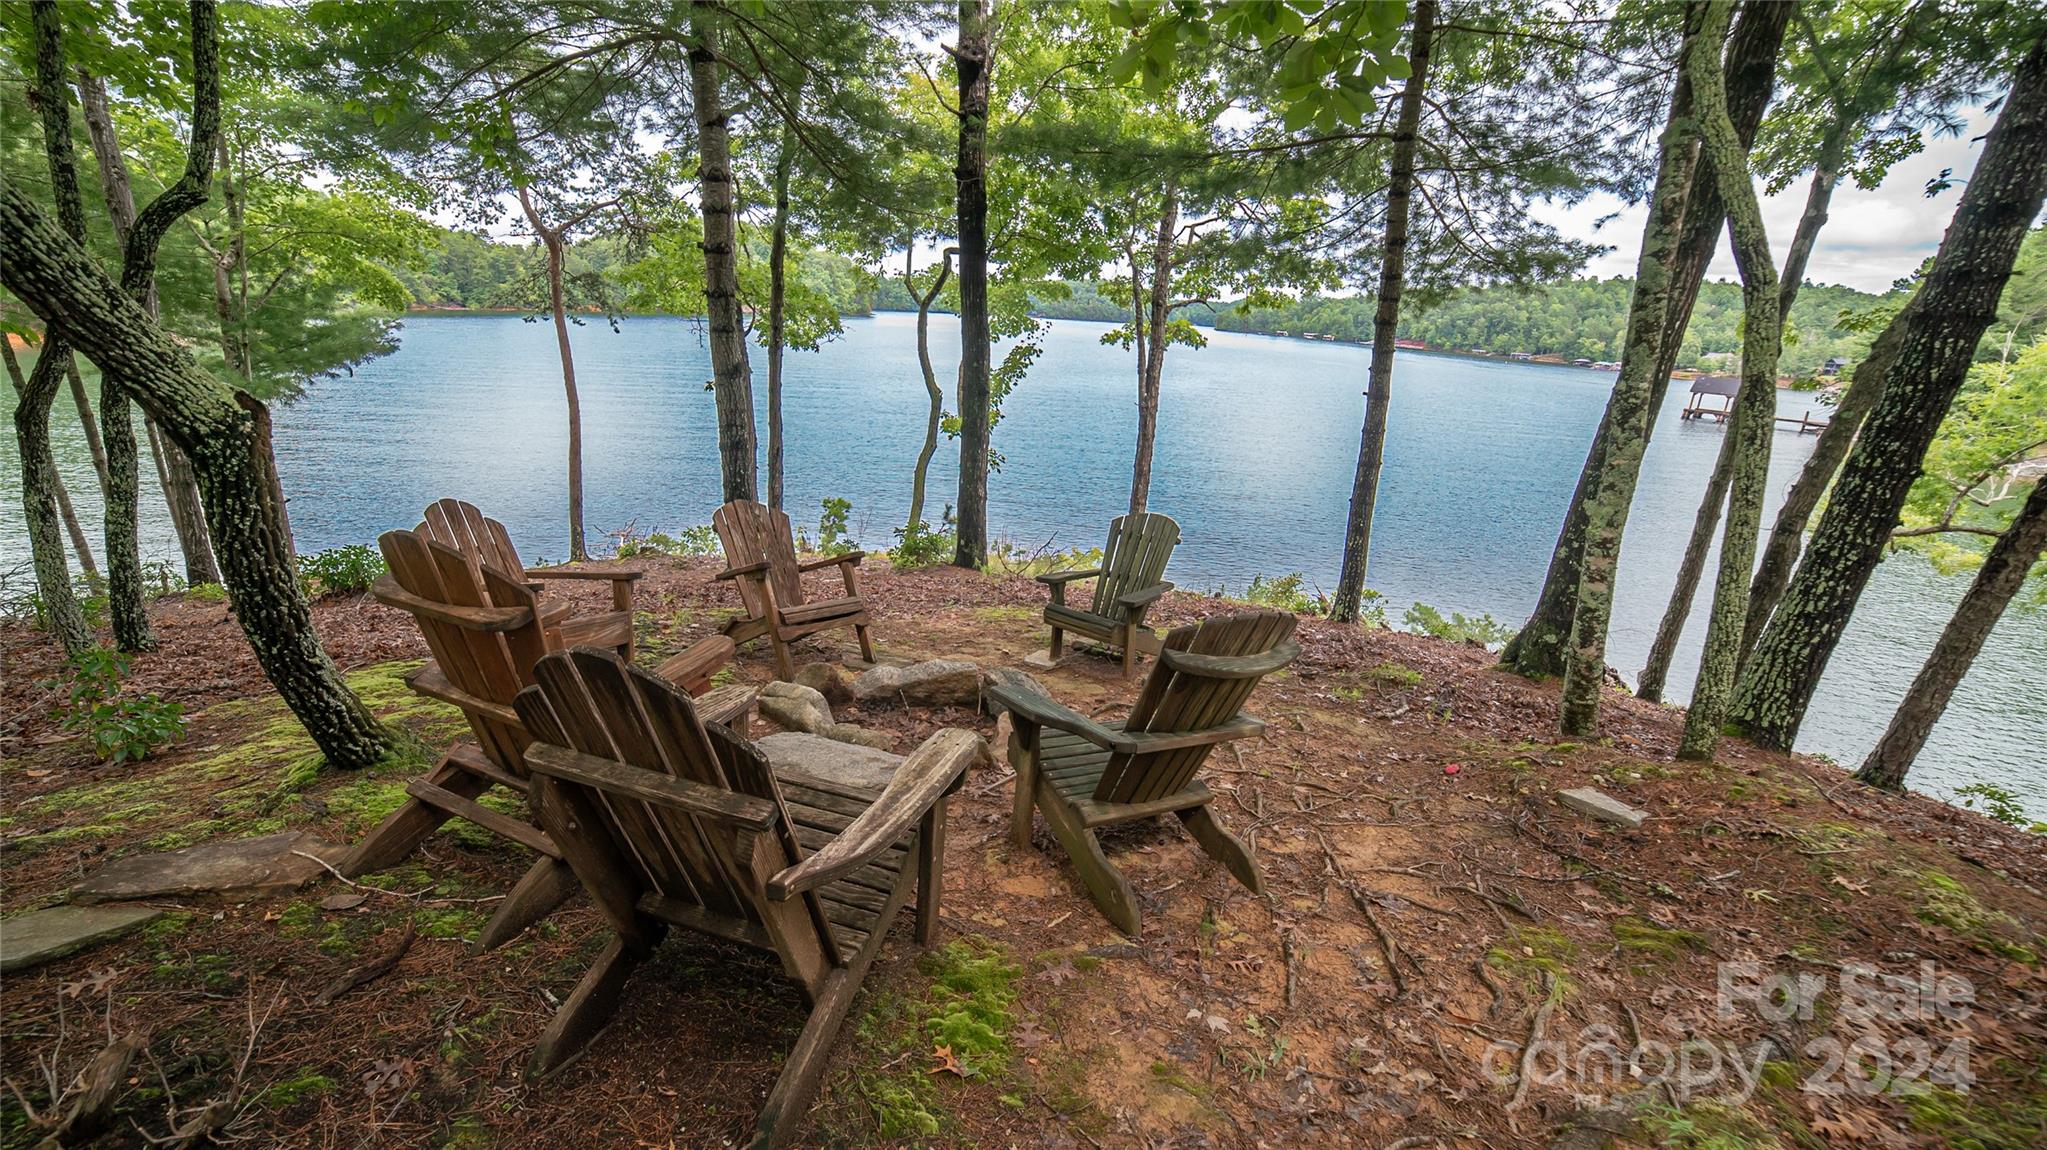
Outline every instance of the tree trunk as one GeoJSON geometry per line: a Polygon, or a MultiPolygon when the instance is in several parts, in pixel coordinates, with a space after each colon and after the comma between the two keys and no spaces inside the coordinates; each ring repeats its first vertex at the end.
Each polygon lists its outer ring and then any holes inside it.
{"type": "Polygon", "coordinates": [[[2040,481],[2003,534],[1994,543],[1982,566],[1881,738],[1855,775],[1861,782],[1893,790],[1902,789],[1907,772],[1993,628],[2047,546],[2047,481],[2040,481]]]}
{"type": "MultiPolygon", "coordinates": [[[[927,421],[924,440],[914,469],[911,500],[904,533],[905,541],[925,530],[923,515],[929,465],[936,452],[943,412],[944,393],[937,379],[931,358],[928,337],[928,325],[930,309],[950,276],[952,259],[957,249],[948,247],[943,251],[940,271],[928,290],[916,297],[918,303],[916,340],[920,367],[928,399],[927,421]]],[[[905,286],[914,293],[909,262],[914,259],[915,239],[913,235],[906,256],[905,286]]]]}
{"type": "MultiPolygon", "coordinates": [[[[80,565],[88,575],[97,578],[100,574],[88,539],[79,521],[61,474],[55,470],[53,457],[49,472],[53,496],[66,534],[80,565]]],[[[25,402],[31,391],[29,380],[23,372],[11,342],[0,336],[0,360],[4,360],[6,374],[18,397],[25,402]]],[[[75,356],[70,358],[68,376],[75,381],[77,377],[75,356]]]]}
{"type": "MultiPolygon", "coordinates": [[[[784,503],[784,453],[782,407],[783,366],[786,324],[786,266],[788,229],[790,210],[789,186],[794,155],[792,131],[784,124],[774,175],[775,205],[771,237],[768,357],[768,506],[780,511],[784,503]]],[[[800,112],[802,93],[800,86],[793,97],[793,111],[800,112]]]]}
{"type": "Polygon", "coordinates": [[[958,384],[961,428],[954,565],[977,569],[985,566],[987,554],[987,488],[990,438],[991,342],[988,311],[988,265],[986,179],[986,143],[990,96],[992,0],[961,0],[959,7],[959,44],[951,52],[958,74],[958,155],[955,169],[962,351],[958,384]]]}
{"type": "MultiPolygon", "coordinates": [[[[1176,177],[1169,176],[1164,187],[1164,197],[1155,241],[1149,297],[1148,315],[1133,315],[1133,326],[1147,330],[1149,339],[1137,342],[1139,365],[1138,427],[1129,512],[1133,515],[1145,513],[1152,473],[1158,410],[1166,346],[1172,272],[1173,241],[1178,228],[1179,194],[1176,177]]],[[[1133,286],[1137,282],[1133,263],[1133,286]]]]}
{"type": "Polygon", "coordinates": [[[107,374],[124,377],[148,414],[192,460],[223,569],[229,602],[267,676],[333,766],[357,769],[377,763],[392,739],[352,692],[320,644],[293,568],[286,529],[259,455],[254,418],[216,378],[203,371],[102,269],[80,245],[66,237],[13,180],[0,183],[0,233],[9,237],[0,264],[0,281],[52,329],[76,333],[79,348],[107,374]]]}
{"type": "MultiPolygon", "coordinates": [[[[145,425],[173,529],[178,539],[188,584],[220,582],[189,461],[173,446],[165,446],[146,417],[145,425]]],[[[125,251],[137,219],[129,173],[112,119],[103,80],[82,68],[76,71],[77,88],[116,243],[125,251]]],[[[79,401],[104,492],[113,489],[117,480],[98,429],[90,421],[89,409],[83,402],[83,385],[73,370],[74,399],[79,401]]],[[[158,301],[152,273],[145,291],[143,306],[152,319],[157,315],[158,301]]],[[[123,489],[140,483],[128,473],[134,466],[124,461],[118,482],[123,489]]],[[[195,13],[195,19],[211,19],[210,7],[203,17],[195,13]]],[[[227,357],[230,370],[236,369],[234,356],[227,357]]],[[[130,426],[127,437],[131,448],[134,435],[130,426]]],[[[154,252],[149,257],[153,268],[154,252]]]]}
{"type": "Polygon", "coordinates": [[[1375,311],[1373,352],[1369,368],[1366,405],[1337,588],[1330,606],[1330,619],[1355,623],[1360,615],[1368,567],[1371,532],[1390,412],[1391,386],[1408,242],[1416,143],[1425,92],[1437,4],[1432,0],[1418,0],[1414,10],[1409,58],[1411,75],[1405,80],[1392,149],[1381,272],[1375,311]]]}
{"type": "MultiPolygon", "coordinates": [[[[1502,653],[1502,664],[1532,678],[1564,673],[1582,573],[1588,509],[1606,465],[1605,421],[1593,440],[1556,543],[1535,611],[1502,653]]],[[[1725,212],[1708,161],[1701,155],[1683,177],[1692,190],[1672,266],[1670,299],[1661,336],[1655,343],[1645,435],[1652,434],[1705,272],[1715,253],[1725,212]]],[[[1777,57],[1793,5],[1763,0],[1746,5],[1728,45],[1727,66],[1730,113],[1745,147],[1754,140],[1773,87],[1777,57]]],[[[1690,115],[1690,83],[1680,74],[1672,109],[1690,115]]]]}
{"type": "MultiPolygon", "coordinates": [[[[1694,527],[1671,595],[1636,690],[1639,699],[1661,701],[1668,670],[1686,621],[1727,497],[1738,436],[1726,435],[1695,519],[1694,527]]],[[[1779,281],[1780,355],[1782,326],[1791,314],[1816,237],[1828,219],[1828,204],[1839,179],[1845,119],[1837,120],[1822,148],[1804,210],[1791,243],[1779,281]]],[[[1751,586],[1749,611],[1735,668],[1737,675],[1753,641],[1755,586],[1751,586]]],[[[1802,532],[1803,515],[1798,530],[1802,532]]]]}
{"type": "MultiPolygon", "coordinates": [[[[1729,231],[1743,285],[1745,319],[1740,390],[1725,433],[1732,446],[1727,518],[1716,587],[1699,668],[1677,754],[1678,758],[1711,761],[1735,681],[1739,639],[1762,513],[1775,428],[1776,374],[1781,345],[1780,290],[1744,147],[1728,114],[1724,77],[1718,60],[1694,55],[1691,66],[1700,130],[1726,210],[1729,231]]],[[[1703,38],[1717,57],[1728,30],[1734,0],[1709,0],[1703,38]]]]}
{"type": "Polygon", "coordinates": [[[1729,427],[1724,435],[1711,476],[1702,498],[1673,589],[1636,687],[1637,698],[1660,703],[1670,667],[1725,506],[1732,474],[1737,438],[1729,427]]]}
{"type": "Polygon", "coordinates": [[[1734,719],[1749,737],[1771,749],[1790,749],[1819,678],[1886,543],[1924,455],[1966,374],[1983,333],[1993,321],[2020,244],[2047,194],[2047,37],[2032,42],[1925,281],[1911,304],[1892,322],[1900,341],[1885,377],[1884,390],[1846,462],[1813,540],[1741,678],[1734,719]]]}
{"type": "Polygon", "coordinates": [[[103,490],[107,484],[108,472],[104,445],[98,422],[75,358],[67,366],[66,376],[69,388],[86,440],[97,478],[103,490]]]}
{"type": "MultiPolygon", "coordinates": [[[[61,326],[45,319],[45,334],[36,363],[20,393],[14,415],[22,475],[22,499],[43,618],[68,655],[75,658],[96,644],[74,594],[64,550],[56,492],[58,474],[49,438],[49,417],[58,388],[71,363],[72,353],[61,326]]],[[[59,217],[70,240],[81,243],[87,233],[71,141],[68,89],[64,83],[62,16],[53,0],[37,0],[31,6],[35,77],[34,105],[40,114],[45,154],[59,217]]],[[[2,230],[9,238],[0,251],[11,259],[17,238],[2,230]]],[[[17,182],[9,179],[4,186],[14,192],[17,182]]]]}
{"type": "Polygon", "coordinates": [[[700,201],[704,236],[706,299],[724,500],[728,501],[757,499],[757,441],[746,338],[739,292],[734,187],[730,156],[729,115],[721,101],[714,27],[716,5],[697,0],[690,8],[692,44],[689,55],[694,112],[698,128],[700,201]]]}
{"type": "Polygon", "coordinates": [[[555,331],[566,400],[568,440],[567,467],[567,488],[570,561],[588,560],[584,526],[580,409],[565,301],[565,236],[542,221],[527,189],[520,187],[516,195],[529,225],[542,241],[546,254],[546,272],[550,313],[555,331]]]}

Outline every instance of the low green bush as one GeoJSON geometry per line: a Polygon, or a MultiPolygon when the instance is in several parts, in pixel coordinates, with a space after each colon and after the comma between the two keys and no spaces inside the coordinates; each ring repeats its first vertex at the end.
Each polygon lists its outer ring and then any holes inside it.
{"type": "Polygon", "coordinates": [[[96,647],[74,658],[61,725],[65,730],[86,735],[98,759],[115,763],[144,760],[157,748],[182,738],[187,725],[180,704],[164,701],[154,694],[123,695],[119,685],[130,664],[125,654],[96,647]]]}
{"type": "Polygon", "coordinates": [[[1427,604],[1418,602],[1409,607],[1403,617],[1404,628],[1411,633],[1423,634],[1455,642],[1475,642],[1488,648],[1500,646],[1512,638],[1517,629],[1501,623],[1486,613],[1474,618],[1452,611],[1447,617],[1439,610],[1427,604]]]}
{"type": "Polygon", "coordinates": [[[673,535],[657,532],[638,537],[629,531],[621,535],[616,555],[620,559],[640,557],[665,557],[688,558],[713,556],[721,553],[721,545],[711,525],[698,525],[680,530],[673,535]]]}
{"type": "Polygon", "coordinates": [[[358,594],[367,590],[375,580],[387,572],[386,564],[377,551],[364,545],[354,544],[299,556],[298,563],[301,580],[308,584],[309,591],[320,595],[358,594]]]}

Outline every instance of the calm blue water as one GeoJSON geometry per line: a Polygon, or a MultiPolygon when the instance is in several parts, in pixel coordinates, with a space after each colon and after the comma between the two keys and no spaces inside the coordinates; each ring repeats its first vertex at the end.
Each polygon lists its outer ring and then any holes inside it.
{"type": "MultiPolygon", "coordinates": [[[[563,403],[551,328],[510,316],[409,318],[401,351],[346,378],[322,382],[276,415],[278,455],[301,551],[372,540],[443,494],[470,499],[507,524],[528,561],[566,554],[563,403]]],[[[1385,596],[1394,620],[1414,600],[1518,624],[1536,597],[1551,544],[1612,381],[1611,373],[1401,352],[1368,582],[1385,596]]],[[[1334,585],[1359,437],[1367,349],[1217,332],[1205,350],[1174,349],[1167,363],[1151,507],[1177,517],[1185,535],[1168,574],[1187,589],[1241,588],[1255,575],[1301,571],[1322,588],[1334,585]]],[[[573,330],[584,422],[586,522],[594,548],[627,523],[643,532],[706,523],[719,500],[714,414],[703,332],[690,320],[633,318],[616,334],[600,324],[573,330]]],[[[1058,321],[994,435],[1005,462],[990,484],[992,532],[1025,548],[1099,546],[1106,522],[1126,507],[1135,425],[1133,356],[1097,342],[1106,325],[1058,321]]],[[[886,547],[907,509],[909,472],[921,441],[925,395],[915,360],[913,316],[847,320],[845,338],[814,354],[791,353],[785,394],[789,508],[798,522],[813,521],[824,496],[852,499],[854,532],[869,547],[886,547]]],[[[1965,586],[1906,556],[1883,565],[1829,670],[1799,746],[1854,765],[1874,742],[1965,586]]],[[[2047,612],[2013,612],[1999,627],[1921,759],[1913,781],[1933,793],[1982,779],[2022,792],[2035,817],[2047,817],[2047,705],[2030,686],[2047,660],[2047,612]]],[[[1610,653],[1631,672],[1646,654],[1722,431],[1681,421],[1668,403],[1648,456],[1627,539],[1610,653]]],[[[1779,432],[1773,466],[1773,502],[1811,449],[1813,438],[1779,432]]],[[[1672,674],[1671,697],[1689,693],[1711,578],[1672,674]]],[[[935,459],[926,517],[934,519],[956,483],[950,446],[935,459]]],[[[166,558],[176,554],[158,503],[145,499],[145,550],[166,558]]],[[[0,556],[12,566],[26,551],[12,498],[0,518],[0,556]]],[[[61,445],[72,490],[89,504],[94,490],[80,447],[61,445]]],[[[952,317],[933,317],[933,351],[942,362],[958,342],[952,317]]],[[[1779,410],[1795,415],[1806,398],[1786,392],[1779,410]]],[[[763,362],[754,371],[765,440],[763,362]]],[[[67,411],[56,422],[75,441],[67,411]]]]}

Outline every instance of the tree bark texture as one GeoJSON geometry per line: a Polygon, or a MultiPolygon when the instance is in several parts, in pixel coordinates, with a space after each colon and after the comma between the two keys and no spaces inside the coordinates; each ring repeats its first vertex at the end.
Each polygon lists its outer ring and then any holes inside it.
{"type": "MultiPolygon", "coordinates": [[[[905,527],[905,539],[924,530],[923,511],[926,493],[929,466],[936,452],[943,414],[944,392],[937,379],[930,354],[929,337],[929,312],[950,276],[956,249],[949,247],[943,250],[940,270],[927,291],[917,296],[906,264],[905,285],[917,299],[917,353],[928,401],[927,420],[924,439],[914,468],[910,506],[905,527]]],[[[906,255],[906,261],[914,259],[914,238],[906,255]]]]}
{"type": "MultiPolygon", "coordinates": [[[[1691,67],[1701,135],[1723,200],[1743,290],[1745,317],[1740,390],[1725,434],[1732,446],[1727,516],[1718,576],[1698,672],[1677,754],[1682,759],[1711,760],[1735,683],[1739,642],[1762,513],[1775,428],[1776,378],[1782,331],[1779,284],[1746,153],[1728,114],[1724,77],[1718,61],[1694,55],[1691,67]]],[[[1703,41],[1717,48],[1725,40],[1732,12],[1732,0],[1708,0],[1703,41]]]]}
{"type": "Polygon", "coordinates": [[[1915,299],[1891,325],[1901,330],[1883,390],[1834,486],[1833,495],[1801,563],[1741,678],[1734,717],[1742,731],[1763,746],[1790,749],[1823,670],[1883,549],[1932,438],[1965,378],[1982,335],[1992,322],[2023,237],[2040,210],[2047,187],[2047,37],[2030,44],[1937,255],[1915,299]]]}
{"type": "Polygon", "coordinates": [[[1139,368],[1138,422],[1129,511],[1133,515],[1146,512],[1152,473],[1170,306],[1174,241],[1178,228],[1180,202],[1177,178],[1169,175],[1164,185],[1162,205],[1154,244],[1148,303],[1144,311],[1133,314],[1133,329],[1143,329],[1149,337],[1137,343],[1139,368]]]}
{"type": "Polygon", "coordinates": [[[957,494],[955,565],[976,569],[985,566],[988,546],[987,495],[990,432],[991,342],[988,309],[988,256],[986,178],[987,124],[990,98],[992,0],[960,0],[958,45],[951,51],[958,77],[958,148],[955,172],[962,350],[959,377],[960,457],[957,494]]]}
{"type": "Polygon", "coordinates": [[[1883,735],[1855,775],[1861,782],[1893,790],[1902,789],[1907,772],[1999,618],[2047,547],[2047,481],[2038,482],[2017,515],[1998,538],[1883,735]]]}
{"type": "Polygon", "coordinates": [[[704,231],[705,289],[724,500],[753,500],[757,498],[757,445],[749,364],[738,277],[735,192],[731,163],[729,113],[722,102],[715,46],[715,5],[698,0],[690,9],[692,41],[689,56],[694,113],[698,129],[700,205],[704,231]]]}
{"type": "MultiPolygon", "coordinates": [[[[1503,665],[1534,678],[1561,675],[1565,668],[1582,568],[1587,510],[1605,466],[1605,421],[1592,442],[1556,543],[1535,610],[1501,655],[1503,665]]],[[[1700,155],[1684,177],[1692,189],[1673,265],[1671,299],[1660,338],[1653,346],[1647,429],[1652,434],[1707,266],[1716,252],[1724,211],[1708,161],[1700,155]]],[[[1730,113],[1745,146],[1753,141],[1771,95],[1777,58],[1793,5],[1764,0],[1747,3],[1728,43],[1727,66],[1730,113]]],[[[1680,73],[1672,105],[1674,112],[1690,116],[1690,82],[1680,73]]]]}
{"type": "MultiPolygon", "coordinates": [[[[74,594],[64,550],[57,487],[59,479],[49,435],[49,419],[55,397],[73,356],[62,328],[45,317],[45,335],[37,360],[13,412],[22,473],[22,500],[43,619],[67,653],[75,658],[96,644],[74,594]]],[[[69,91],[64,81],[62,16],[53,0],[38,0],[30,6],[35,56],[35,104],[41,120],[45,153],[63,233],[73,241],[83,241],[86,227],[71,141],[69,91]]],[[[11,235],[0,248],[2,254],[15,243],[11,235]]]]}
{"type": "Polygon", "coordinates": [[[1391,386],[1408,242],[1417,137],[1426,86],[1437,5],[1431,0],[1418,0],[1414,8],[1409,56],[1410,74],[1404,83],[1391,156],[1381,270],[1374,321],[1374,346],[1369,368],[1365,414],[1346,527],[1345,543],[1337,588],[1329,609],[1332,620],[1355,623],[1361,612],[1377,493],[1390,412],[1391,386]]]}
{"type": "Polygon", "coordinates": [[[567,462],[567,482],[569,553],[570,561],[583,561],[589,558],[586,544],[583,509],[583,488],[580,407],[564,292],[566,238],[559,230],[549,227],[541,218],[528,190],[522,187],[518,191],[518,200],[529,225],[542,241],[546,255],[546,271],[550,314],[556,337],[565,393],[568,437],[567,462]]]}
{"type": "MultiPolygon", "coordinates": [[[[786,270],[790,205],[789,187],[795,148],[792,131],[784,124],[774,174],[774,214],[771,234],[768,357],[768,507],[781,510],[784,503],[784,451],[782,410],[783,365],[786,335],[786,270]]],[[[792,98],[793,110],[800,111],[802,96],[800,87],[792,98]]]]}
{"type": "MultiPolygon", "coordinates": [[[[1638,260],[1621,370],[1606,410],[1595,451],[1601,455],[1601,467],[1588,487],[1578,589],[1571,627],[1560,721],[1565,734],[1584,736],[1594,732],[1604,679],[1605,647],[1621,540],[1647,440],[1652,388],[1651,375],[1670,300],[1672,275],[1692,178],[1695,144],[1681,100],[1689,96],[1681,80],[1663,136],[1658,176],[1638,260]]],[[[1681,60],[1703,49],[1688,26],[1681,60]]]]}
{"type": "MultiPolygon", "coordinates": [[[[54,464],[51,472],[52,492],[64,530],[79,564],[89,577],[99,578],[100,574],[89,540],[81,525],[60,472],[55,471],[54,464]]],[[[11,342],[0,337],[0,360],[4,360],[5,369],[10,383],[21,399],[30,395],[30,382],[21,368],[11,342]]],[[[81,390],[77,385],[76,357],[72,356],[67,374],[74,382],[74,394],[81,390]]]]}
{"type": "Polygon", "coordinates": [[[217,379],[201,369],[79,245],[67,237],[16,184],[0,183],[0,233],[10,237],[0,248],[0,281],[51,328],[76,333],[78,348],[106,372],[128,380],[137,400],[193,461],[213,537],[218,543],[229,602],[266,674],[332,765],[351,769],[374,765],[388,749],[390,736],[352,692],[320,644],[292,562],[287,531],[259,452],[255,419],[217,379]]]}

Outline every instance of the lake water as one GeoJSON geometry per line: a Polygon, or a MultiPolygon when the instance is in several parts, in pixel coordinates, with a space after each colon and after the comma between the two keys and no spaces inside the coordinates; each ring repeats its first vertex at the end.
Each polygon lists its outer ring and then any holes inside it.
{"type": "MultiPolygon", "coordinates": [[[[322,381],[275,415],[278,458],[301,551],[372,541],[381,531],[412,524],[430,498],[458,495],[505,521],[529,563],[566,554],[563,400],[551,327],[501,315],[408,318],[400,351],[345,378],[322,381]]],[[[1552,542],[1613,379],[1610,373],[1401,351],[1369,575],[1396,622],[1411,601],[1519,624],[1537,595],[1552,542]]],[[[1254,575],[1302,571],[1319,588],[1334,586],[1359,436],[1368,349],[1212,331],[1208,348],[1169,354],[1150,506],[1178,518],[1184,534],[1168,575],[1185,589],[1243,588],[1254,575]]],[[[573,329],[584,422],[586,522],[594,548],[617,528],[670,529],[707,522],[720,497],[708,350],[695,322],[633,317],[616,334],[600,323],[573,329]]],[[[1061,320],[994,434],[1005,463],[990,481],[990,529],[1025,549],[1100,546],[1106,522],[1126,507],[1135,425],[1133,355],[1098,342],[1107,325],[1061,320]]],[[[869,548],[886,548],[905,513],[926,400],[915,358],[913,316],[885,314],[847,320],[845,337],[817,353],[791,353],[785,394],[789,509],[813,526],[821,498],[850,498],[854,531],[869,548]]],[[[2047,819],[2047,702],[2037,688],[2047,657],[2047,611],[2013,610],[1998,627],[1915,768],[1913,784],[1938,795],[1971,781],[1993,781],[2020,793],[2033,816],[2047,819]]],[[[1818,693],[1798,746],[1854,766],[1874,743],[1966,585],[1904,555],[1880,567],[1818,693]]],[[[1673,396],[1648,453],[1623,555],[1609,658],[1632,675],[1646,655],[1722,433],[1719,425],[1683,422],[1673,396]]],[[[71,490],[96,529],[95,484],[67,403],[59,403],[58,449],[71,490]]],[[[1708,577],[1670,680],[1673,700],[1689,694],[1711,586],[1708,577]]],[[[1815,440],[1779,431],[1772,464],[1772,510],[1815,440]]],[[[145,475],[144,550],[154,558],[177,554],[151,475],[145,475]]],[[[10,568],[26,558],[17,496],[0,508],[0,559],[10,568]]],[[[946,444],[935,459],[926,516],[934,520],[954,489],[956,452],[946,444]]],[[[933,317],[933,346],[941,362],[958,343],[952,317],[933,317]]],[[[18,472],[11,435],[0,452],[11,489],[18,472]]],[[[1783,415],[1811,407],[1805,395],[1782,394],[1783,415]]],[[[755,357],[756,394],[765,411],[765,358],[755,357]]]]}

